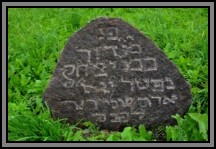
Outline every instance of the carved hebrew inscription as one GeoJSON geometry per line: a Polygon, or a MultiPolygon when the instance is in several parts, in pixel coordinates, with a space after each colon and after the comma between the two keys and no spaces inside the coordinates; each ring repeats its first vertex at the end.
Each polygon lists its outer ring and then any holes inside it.
{"type": "Polygon", "coordinates": [[[92,99],[75,101],[69,100],[63,100],[62,99],[61,104],[67,105],[65,104],[71,104],[72,106],[71,108],[75,109],[78,111],[82,110],[81,111],[85,110],[85,108],[92,111],[96,111],[99,109],[108,105],[112,110],[113,111],[122,109],[122,111],[120,112],[113,112],[108,115],[105,113],[100,112],[92,113],[91,116],[96,118],[96,121],[101,122],[105,122],[107,118],[107,116],[113,119],[109,122],[113,123],[122,122],[128,122],[131,115],[139,116],[137,118],[141,119],[145,117],[145,110],[146,108],[150,108],[154,106],[157,106],[169,104],[175,104],[177,97],[174,93],[170,97],[166,96],[161,97],[159,96],[153,96],[151,95],[143,97],[139,97],[135,98],[126,96],[122,98],[112,99],[105,99],[101,100],[97,99],[92,99]],[[156,103],[154,102],[156,104],[153,104],[153,101],[158,101],[156,103]],[[128,107],[128,111],[123,110],[128,107]],[[86,108],[90,106],[92,108],[86,108]]]}
{"type": "MultiPolygon", "coordinates": [[[[62,76],[65,80],[62,85],[66,88],[71,88],[79,86],[83,88],[83,94],[88,94],[101,93],[105,95],[110,94],[114,87],[116,87],[115,80],[109,79],[109,81],[105,80],[111,75],[107,69],[111,69],[113,72],[117,68],[117,64],[120,63],[123,65],[122,71],[126,73],[137,72],[141,73],[150,72],[154,72],[158,70],[157,58],[153,57],[145,57],[141,58],[137,57],[126,60],[118,60],[125,57],[129,54],[138,54],[142,52],[142,49],[140,44],[136,42],[133,36],[129,35],[125,37],[119,37],[118,32],[118,28],[113,27],[107,28],[98,28],[99,35],[98,39],[100,42],[113,41],[117,41],[119,44],[119,46],[110,44],[104,44],[98,47],[93,47],[88,49],[84,49],[76,47],[77,54],[84,58],[83,62],[77,61],[76,63],[64,65],[62,69],[62,76]],[[100,78],[104,78],[104,81],[99,81],[95,84],[90,83],[84,78],[90,75],[89,68],[95,71],[92,75],[95,79],[100,78]],[[106,53],[108,50],[116,60],[112,60],[106,61],[103,60],[103,53],[106,53]],[[92,60],[92,55],[96,55],[96,61],[92,60]]],[[[122,123],[129,121],[130,116],[138,116],[139,120],[145,117],[145,109],[160,105],[174,104],[178,98],[176,94],[174,94],[170,97],[166,96],[157,96],[153,93],[162,93],[166,90],[174,90],[175,86],[171,78],[166,76],[163,78],[152,78],[148,77],[144,78],[135,77],[130,79],[126,78],[125,79],[123,74],[118,81],[117,79],[117,83],[121,83],[130,86],[130,92],[150,90],[152,94],[144,97],[143,96],[139,96],[136,98],[125,96],[127,97],[121,98],[113,98],[105,99],[104,102],[99,101],[96,99],[92,99],[76,101],[70,100],[62,101],[62,103],[69,103],[73,105],[76,110],[84,110],[86,106],[91,104],[91,110],[97,110],[99,105],[109,105],[114,111],[108,115],[105,113],[100,112],[92,113],[92,117],[94,117],[96,121],[100,122],[104,122],[107,120],[107,116],[110,117],[110,123],[122,123]],[[129,107],[130,111],[121,110],[120,112],[116,110],[127,108],[125,107],[129,107]],[[156,101],[156,106],[155,103],[151,101],[156,101]]]]}
{"type": "Polygon", "coordinates": [[[154,123],[168,122],[171,115],[177,113],[183,114],[191,102],[191,95],[189,91],[190,87],[170,60],[166,56],[151,40],[128,24],[119,19],[100,18],[88,24],[86,28],[84,28],[75,33],[68,41],[57,64],[56,68],[50,83],[44,95],[45,100],[47,101],[56,117],[64,118],[68,118],[70,122],[78,121],[81,119],[90,120],[97,123],[105,128],[117,128],[123,124],[132,124],[136,125],[142,123],[149,127],[154,123]]]}

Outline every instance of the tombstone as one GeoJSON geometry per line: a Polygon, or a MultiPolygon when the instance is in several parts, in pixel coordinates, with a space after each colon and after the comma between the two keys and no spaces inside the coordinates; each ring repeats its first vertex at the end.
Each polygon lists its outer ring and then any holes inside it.
{"type": "Polygon", "coordinates": [[[136,127],[140,124],[144,124],[147,128],[155,126],[172,124],[175,120],[170,116],[177,114],[184,115],[187,111],[192,101],[190,86],[185,80],[176,67],[156,45],[142,33],[127,23],[118,18],[98,18],[90,23],[70,37],[63,50],[57,64],[51,79],[44,93],[43,98],[51,110],[54,118],[67,118],[69,122],[75,124],[81,120],[86,121],[91,121],[96,124],[102,129],[117,130],[128,126],[132,126],[136,127]]]}

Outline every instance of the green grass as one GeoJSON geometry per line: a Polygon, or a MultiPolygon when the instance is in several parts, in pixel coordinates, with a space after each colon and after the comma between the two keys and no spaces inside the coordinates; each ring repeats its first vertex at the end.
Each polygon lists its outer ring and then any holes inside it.
{"type": "Polygon", "coordinates": [[[208,140],[208,9],[200,8],[183,8],[185,9],[176,8],[172,9],[168,8],[145,8],[141,9],[117,8],[91,8],[57,9],[33,8],[29,9],[13,8],[9,8],[8,13],[8,139],[11,141],[89,141],[97,140],[105,141],[154,141],[161,140],[157,137],[162,133],[164,133],[165,140],[170,141],[204,141],[208,140]],[[173,116],[179,124],[175,126],[167,126],[164,128],[159,128],[155,131],[146,130],[144,126],[140,124],[139,128],[127,127],[121,132],[102,130],[90,122],[85,122],[82,128],[75,124],[68,124],[63,120],[53,120],[48,109],[42,106],[42,95],[49,81],[61,52],[70,35],[87,24],[91,20],[101,16],[118,17],[131,24],[145,34],[157,44],[177,67],[186,79],[191,85],[192,89],[193,101],[188,113],[185,117],[173,116]]]}

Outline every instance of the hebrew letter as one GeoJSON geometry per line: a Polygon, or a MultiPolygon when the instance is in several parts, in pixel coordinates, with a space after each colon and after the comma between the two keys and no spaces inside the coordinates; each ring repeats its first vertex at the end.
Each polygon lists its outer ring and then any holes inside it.
{"type": "Polygon", "coordinates": [[[103,87],[99,87],[96,92],[103,92],[104,94],[109,93],[111,92],[108,90],[107,91],[107,86],[104,82],[100,82],[100,85],[103,87]]]}
{"type": "Polygon", "coordinates": [[[65,101],[61,101],[65,104],[68,105],[69,104],[73,104],[74,105],[76,110],[83,110],[84,106],[84,100],[80,100],[80,104],[77,103],[77,101],[67,100],[65,101]]]}
{"type": "Polygon", "coordinates": [[[133,80],[129,81],[131,80],[124,80],[122,76],[120,81],[123,83],[126,83],[130,85],[132,93],[134,90],[134,81],[133,80]]]}
{"type": "Polygon", "coordinates": [[[144,58],[144,62],[145,66],[144,71],[156,71],[157,70],[157,66],[156,59],[154,58],[144,58]]]}
{"type": "Polygon", "coordinates": [[[117,123],[121,122],[121,117],[116,113],[110,113],[110,117],[112,117],[114,118],[109,121],[113,123],[117,123]]]}
{"type": "Polygon", "coordinates": [[[110,122],[115,123],[120,123],[124,122],[122,123],[128,122],[129,114],[128,112],[123,112],[119,113],[111,113],[110,116],[114,118],[110,120],[110,122]]]}
{"type": "Polygon", "coordinates": [[[134,115],[139,116],[139,120],[143,120],[143,119],[145,116],[145,111],[144,110],[140,112],[132,112],[131,115],[134,115]]]}
{"type": "Polygon", "coordinates": [[[177,96],[176,95],[172,95],[171,98],[169,98],[166,96],[164,97],[163,104],[173,103],[174,104],[177,99],[177,96]]]}
{"type": "Polygon", "coordinates": [[[141,49],[140,45],[136,44],[132,44],[129,48],[130,53],[134,53],[133,54],[137,53],[141,53],[141,49]]]}
{"type": "Polygon", "coordinates": [[[148,88],[149,86],[149,79],[144,79],[140,80],[140,81],[135,78],[135,82],[139,90],[144,90],[148,88]]]}
{"type": "Polygon", "coordinates": [[[101,76],[107,77],[107,74],[104,70],[106,67],[104,63],[98,63],[95,65],[92,66],[95,68],[95,77],[103,77],[101,76]]]}
{"type": "Polygon", "coordinates": [[[106,115],[102,113],[96,113],[92,114],[92,116],[96,117],[96,121],[101,122],[105,122],[106,120],[106,115]]]}
{"type": "Polygon", "coordinates": [[[113,55],[116,57],[122,58],[123,57],[127,55],[128,55],[128,54],[127,50],[119,48],[116,46],[104,46],[104,50],[108,50],[108,49],[113,51],[113,55]]]}
{"type": "Polygon", "coordinates": [[[161,97],[156,97],[152,96],[151,99],[155,99],[158,100],[158,104],[161,105],[161,97]]]}
{"type": "Polygon", "coordinates": [[[65,65],[64,67],[65,69],[62,74],[63,75],[65,79],[73,81],[71,80],[74,80],[70,77],[72,76],[74,72],[76,67],[74,66],[76,65],[68,64],[70,65],[65,65]]]}
{"type": "Polygon", "coordinates": [[[119,113],[119,114],[121,118],[121,122],[125,123],[128,122],[129,116],[129,112],[123,112],[119,113]]]}
{"type": "Polygon", "coordinates": [[[151,81],[149,82],[153,83],[152,91],[154,92],[158,92],[156,91],[160,92],[164,92],[164,81],[161,79],[151,79],[151,81]]]}
{"type": "Polygon", "coordinates": [[[83,83],[80,83],[80,86],[82,86],[84,90],[84,93],[88,93],[89,95],[90,92],[94,92],[95,91],[95,87],[90,85],[87,85],[83,83]]]}
{"type": "Polygon", "coordinates": [[[146,97],[142,98],[138,97],[138,100],[140,104],[141,108],[144,108],[148,106],[149,107],[153,106],[152,105],[151,101],[146,97]]]}
{"type": "Polygon", "coordinates": [[[169,90],[175,89],[175,86],[173,82],[170,78],[166,77],[165,78],[165,82],[167,83],[166,88],[169,90]]]}
{"type": "Polygon", "coordinates": [[[132,59],[134,60],[130,60],[129,66],[130,64],[130,70],[133,71],[141,71],[142,73],[143,69],[143,66],[141,60],[142,59],[132,59]]]}
{"type": "Polygon", "coordinates": [[[88,99],[90,100],[86,100],[86,105],[93,105],[95,106],[91,109],[93,109],[97,110],[98,108],[98,104],[96,100],[94,100],[88,99]]]}
{"type": "Polygon", "coordinates": [[[109,61],[109,63],[112,67],[114,70],[116,67],[116,62],[109,61]]]}
{"type": "Polygon", "coordinates": [[[114,27],[109,27],[105,28],[99,28],[99,34],[100,32],[99,39],[100,40],[105,40],[103,39],[110,40],[118,40],[118,29],[114,27]]]}
{"type": "Polygon", "coordinates": [[[107,28],[108,37],[106,38],[109,40],[117,40],[118,38],[118,29],[114,27],[109,27],[111,28],[107,28]]]}
{"type": "Polygon", "coordinates": [[[131,97],[125,97],[125,102],[126,106],[129,106],[127,107],[132,106],[134,99],[131,97]]]}
{"type": "Polygon", "coordinates": [[[126,72],[128,72],[130,67],[129,63],[128,62],[123,60],[122,62],[124,65],[123,71],[124,70],[126,72]]]}
{"type": "Polygon", "coordinates": [[[88,75],[86,71],[86,67],[89,65],[81,64],[77,64],[76,75],[76,77],[80,77],[80,70],[81,68],[84,69],[85,73],[84,71],[86,77],[88,75]]]}
{"type": "Polygon", "coordinates": [[[80,50],[76,50],[78,51],[76,52],[87,53],[87,62],[90,63],[91,55],[91,51],[87,49],[78,49],[80,50]]]}
{"type": "Polygon", "coordinates": [[[74,85],[74,80],[69,80],[71,81],[68,81],[64,83],[63,84],[64,87],[67,88],[72,88],[74,85]]]}
{"type": "Polygon", "coordinates": [[[117,98],[117,100],[121,103],[122,107],[130,107],[132,105],[133,99],[134,98],[129,97],[125,97],[125,100],[124,100],[121,98],[117,98]]]}
{"type": "Polygon", "coordinates": [[[113,109],[117,109],[118,108],[118,104],[117,101],[116,101],[112,99],[111,98],[110,103],[113,109]]]}

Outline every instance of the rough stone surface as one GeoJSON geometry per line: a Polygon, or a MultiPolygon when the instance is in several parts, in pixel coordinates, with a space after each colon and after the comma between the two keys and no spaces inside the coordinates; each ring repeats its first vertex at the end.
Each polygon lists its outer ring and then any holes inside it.
{"type": "Polygon", "coordinates": [[[97,124],[102,128],[113,130],[117,130],[126,126],[136,126],[143,124],[148,127],[171,124],[175,121],[170,116],[177,113],[183,115],[187,112],[192,100],[190,86],[179,72],[176,67],[167,57],[151,40],[127,23],[118,18],[98,18],[71,36],[66,44],[58,62],[56,68],[43,97],[52,111],[54,118],[68,118],[69,122],[75,123],[81,120],[89,120],[97,124]]]}

